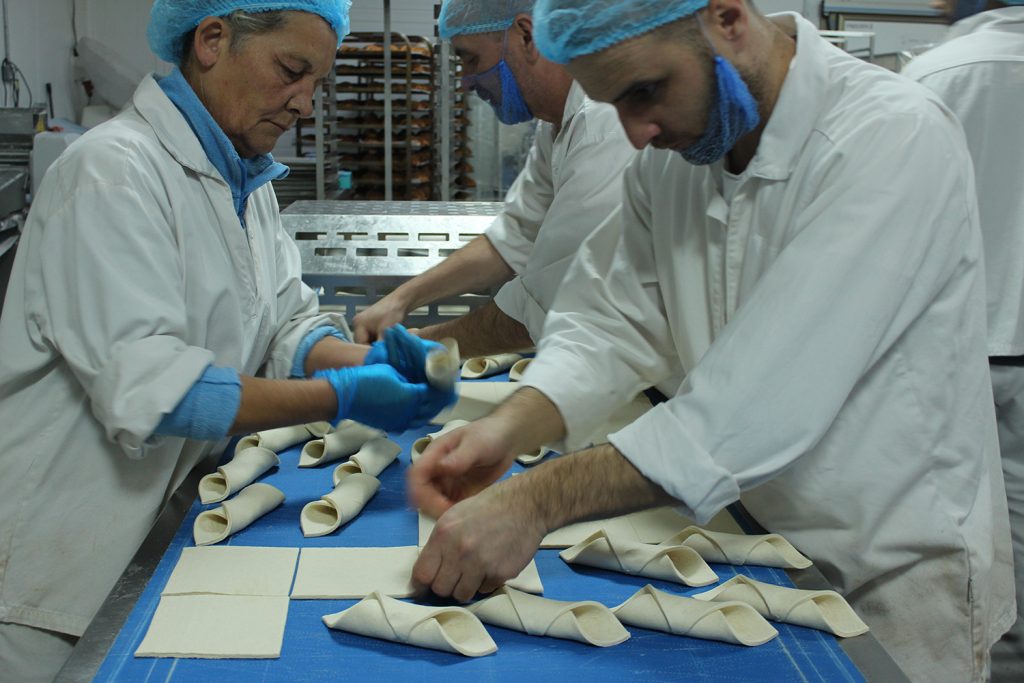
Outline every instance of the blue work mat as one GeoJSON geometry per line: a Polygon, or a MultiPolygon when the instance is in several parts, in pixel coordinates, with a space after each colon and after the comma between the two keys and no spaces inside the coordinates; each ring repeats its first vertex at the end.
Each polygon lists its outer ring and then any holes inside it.
{"type": "MultiPolygon", "coordinates": [[[[146,632],[168,578],[184,548],[193,546],[192,527],[196,516],[206,508],[196,500],[105,659],[94,682],[198,681],[255,682],[272,681],[334,682],[344,680],[411,681],[553,681],[622,682],[626,680],[663,681],[864,681],[832,636],[809,628],[773,623],[780,635],[765,645],[750,648],[629,627],[631,639],[615,647],[599,648],[570,641],[535,637],[492,626],[486,626],[499,648],[494,655],[472,658],[396,644],[328,629],[320,618],[352,606],[355,600],[292,600],[280,659],[266,660],[208,660],[135,658],[133,654],[146,632]]],[[[284,491],[286,503],[224,542],[224,546],[323,547],[408,546],[418,544],[417,514],[406,502],[405,478],[412,441],[440,427],[429,427],[391,436],[404,448],[397,462],[380,474],[381,488],[358,517],[331,535],[305,539],[298,524],[301,507],[332,490],[332,473],[338,462],[311,469],[297,468],[300,446],[281,453],[281,465],[260,479],[284,491]]],[[[682,596],[706,590],[594,569],[570,567],[559,558],[557,550],[540,550],[536,559],[547,597],[563,600],[595,600],[610,606],[621,604],[647,582],[682,596]]],[[[712,564],[723,581],[739,573],[767,582],[792,587],[784,570],[712,564]]]]}

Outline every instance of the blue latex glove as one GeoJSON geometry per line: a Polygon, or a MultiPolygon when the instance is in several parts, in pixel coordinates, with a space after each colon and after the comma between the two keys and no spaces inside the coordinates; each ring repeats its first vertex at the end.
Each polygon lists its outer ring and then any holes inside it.
{"type": "Polygon", "coordinates": [[[427,424],[431,418],[456,400],[455,392],[438,390],[424,383],[410,383],[390,365],[378,364],[366,366],[321,370],[314,373],[314,379],[326,379],[335,391],[338,403],[338,411],[334,420],[335,425],[343,419],[350,419],[369,426],[388,431],[399,432],[427,424]]]}
{"type": "Polygon", "coordinates": [[[364,362],[365,366],[377,364],[387,364],[394,368],[409,381],[415,383],[427,383],[425,369],[427,354],[434,349],[444,350],[444,346],[436,342],[422,339],[410,333],[401,325],[395,325],[385,331],[383,339],[374,343],[364,362]]]}

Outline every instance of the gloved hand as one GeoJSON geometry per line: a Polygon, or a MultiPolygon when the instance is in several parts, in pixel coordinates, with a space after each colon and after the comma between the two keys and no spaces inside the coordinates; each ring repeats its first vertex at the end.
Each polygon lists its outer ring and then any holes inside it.
{"type": "Polygon", "coordinates": [[[410,383],[390,365],[376,364],[356,367],[321,370],[314,373],[314,379],[324,379],[330,383],[337,396],[338,410],[333,425],[344,419],[351,419],[366,425],[388,431],[398,432],[423,425],[456,399],[454,390],[442,391],[423,383],[410,383]]]}
{"type": "Polygon", "coordinates": [[[385,331],[383,339],[374,343],[364,362],[364,366],[379,364],[387,364],[399,371],[408,381],[415,383],[427,383],[425,369],[427,354],[434,349],[445,350],[443,345],[436,342],[422,339],[410,333],[401,325],[395,325],[385,331]]]}

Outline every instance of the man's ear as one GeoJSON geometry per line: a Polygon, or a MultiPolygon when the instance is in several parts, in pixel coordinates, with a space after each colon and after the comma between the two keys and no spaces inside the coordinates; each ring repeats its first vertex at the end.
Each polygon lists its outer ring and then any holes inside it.
{"type": "Polygon", "coordinates": [[[533,28],[532,17],[528,14],[523,13],[516,16],[510,31],[510,36],[521,43],[528,63],[533,64],[540,58],[540,54],[536,47],[533,35],[533,28]]]}
{"type": "Polygon", "coordinates": [[[193,48],[197,62],[204,68],[212,68],[222,56],[226,54],[230,45],[231,35],[231,29],[221,17],[207,17],[200,23],[195,32],[193,48]]]}
{"type": "Polygon", "coordinates": [[[742,0],[710,0],[705,10],[705,17],[706,27],[719,37],[730,43],[734,43],[745,35],[749,25],[749,9],[742,0]]]}

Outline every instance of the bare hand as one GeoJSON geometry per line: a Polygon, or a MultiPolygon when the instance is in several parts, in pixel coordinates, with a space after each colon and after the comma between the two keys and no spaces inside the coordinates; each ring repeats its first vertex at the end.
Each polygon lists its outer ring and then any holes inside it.
{"type": "Polygon", "coordinates": [[[493,419],[485,418],[444,435],[431,443],[407,475],[408,493],[414,505],[430,516],[439,518],[455,504],[479,492],[501,477],[513,463],[516,454],[512,452],[500,426],[493,419]]]}
{"type": "Polygon", "coordinates": [[[536,511],[529,504],[525,490],[513,480],[491,487],[455,505],[439,519],[429,540],[422,550],[413,570],[413,578],[416,583],[442,597],[451,596],[462,602],[470,601],[477,593],[490,593],[521,572],[535,555],[546,531],[536,511]]]}
{"type": "Polygon", "coordinates": [[[385,330],[403,321],[407,312],[405,306],[392,295],[388,295],[381,299],[369,308],[355,316],[352,320],[354,339],[358,344],[367,344],[382,338],[385,330]]]}

